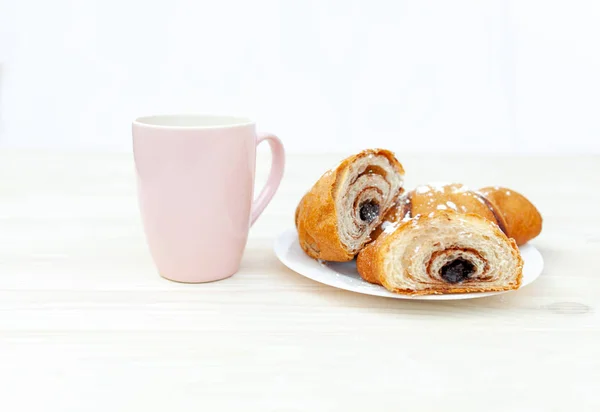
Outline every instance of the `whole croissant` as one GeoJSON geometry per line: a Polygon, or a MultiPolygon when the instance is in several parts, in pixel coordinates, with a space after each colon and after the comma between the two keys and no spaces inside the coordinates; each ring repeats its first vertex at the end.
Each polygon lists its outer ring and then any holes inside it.
{"type": "Polygon", "coordinates": [[[462,213],[472,213],[477,214],[497,224],[508,237],[515,239],[517,245],[522,245],[539,235],[542,229],[542,218],[538,210],[529,200],[519,193],[513,190],[497,186],[484,188],[477,190],[472,190],[461,184],[449,184],[445,185],[421,185],[399,197],[394,208],[390,209],[384,218],[384,224],[373,233],[372,238],[378,237],[388,223],[393,223],[420,215],[427,215],[435,211],[446,210],[462,213]]]}

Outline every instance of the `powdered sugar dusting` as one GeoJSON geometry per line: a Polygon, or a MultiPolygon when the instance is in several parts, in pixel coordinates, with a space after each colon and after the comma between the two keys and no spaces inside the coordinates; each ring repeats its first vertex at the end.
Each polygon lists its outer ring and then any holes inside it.
{"type": "Polygon", "coordinates": [[[396,222],[384,221],[381,226],[382,230],[386,233],[390,233],[394,232],[399,225],[399,222],[396,222]]]}

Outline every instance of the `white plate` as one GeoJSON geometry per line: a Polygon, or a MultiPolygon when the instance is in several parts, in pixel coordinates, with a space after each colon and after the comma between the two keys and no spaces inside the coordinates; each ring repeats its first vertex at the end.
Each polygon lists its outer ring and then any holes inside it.
{"type": "MultiPolygon", "coordinates": [[[[468,299],[486,297],[516,291],[487,292],[437,295],[411,296],[392,293],[380,286],[369,283],[363,280],[358,273],[354,261],[341,263],[332,262],[322,263],[307,256],[301,248],[297,238],[297,233],[295,229],[290,229],[280,234],[275,243],[274,248],[276,255],[282,263],[294,271],[312,280],[334,287],[359,293],[401,299],[426,300],[447,300],[468,299]]],[[[543,259],[539,251],[533,245],[527,244],[520,247],[521,254],[524,261],[522,287],[531,283],[539,277],[543,269],[543,259]]]]}

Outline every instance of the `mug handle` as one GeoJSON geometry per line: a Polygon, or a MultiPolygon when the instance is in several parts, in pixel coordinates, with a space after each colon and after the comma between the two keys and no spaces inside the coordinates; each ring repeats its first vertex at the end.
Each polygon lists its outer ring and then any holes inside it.
{"type": "Polygon", "coordinates": [[[256,147],[265,140],[269,143],[272,154],[272,161],[271,168],[267,182],[257,198],[253,201],[251,216],[251,221],[250,225],[252,226],[264,210],[273,197],[277,190],[283,176],[285,161],[285,153],[283,145],[279,138],[272,134],[265,133],[260,134],[256,142],[256,147]]]}

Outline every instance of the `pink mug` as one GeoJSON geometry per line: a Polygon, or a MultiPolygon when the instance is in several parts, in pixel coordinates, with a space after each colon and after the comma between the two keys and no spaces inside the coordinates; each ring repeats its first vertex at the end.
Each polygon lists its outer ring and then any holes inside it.
{"type": "Polygon", "coordinates": [[[137,118],[132,124],[134,158],[137,174],[138,196],[143,225],[150,253],[161,277],[180,282],[196,283],[220,280],[229,277],[238,271],[251,225],[255,222],[275,194],[283,175],[285,156],[282,142],[272,134],[257,135],[254,121],[243,117],[202,115],[161,115],[137,118]],[[272,149],[272,164],[268,182],[257,198],[253,201],[255,174],[256,146],[266,140],[272,149]]]}

